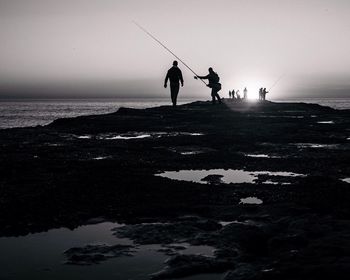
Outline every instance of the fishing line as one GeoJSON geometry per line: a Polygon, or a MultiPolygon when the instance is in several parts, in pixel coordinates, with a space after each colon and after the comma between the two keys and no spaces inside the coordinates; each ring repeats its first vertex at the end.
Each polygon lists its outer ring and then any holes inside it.
{"type": "MultiPolygon", "coordinates": [[[[172,51],[166,46],[158,39],[153,35],[146,29],[136,22],[135,21],[131,21],[144,32],[150,37],[163,47],[166,50],[170,53],[176,58],[187,68],[197,77],[198,76],[195,72],[195,71],[190,68],[185,62],[172,51]]],[[[207,86],[206,82],[201,79],[200,80],[207,86]]]]}

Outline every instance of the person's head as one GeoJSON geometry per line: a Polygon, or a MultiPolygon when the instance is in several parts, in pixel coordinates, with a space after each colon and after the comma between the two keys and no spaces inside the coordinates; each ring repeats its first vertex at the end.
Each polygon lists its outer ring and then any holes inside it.
{"type": "Polygon", "coordinates": [[[174,61],[173,62],[173,66],[178,66],[178,62],[176,60],[174,61]]]}
{"type": "Polygon", "coordinates": [[[214,72],[212,67],[211,67],[208,69],[209,73],[210,73],[214,72]]]}

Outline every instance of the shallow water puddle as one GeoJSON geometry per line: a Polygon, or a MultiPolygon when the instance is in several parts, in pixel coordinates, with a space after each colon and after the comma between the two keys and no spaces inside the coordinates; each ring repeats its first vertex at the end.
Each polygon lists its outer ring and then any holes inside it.
{"type": "Polygon", "coordinates": [[[334,121],[318,121],[320,122],[316,122],[319,124],[334,124],[334,121]]]}
{"type": "Polygon", "coordinates": [[[82,135],[80,136],[76,136],[76,138],[81,139],[90,139],[93,137],[89,135],[82,135]]]}
{"type": "MultiPolygon", "coordinates": [[[[166,250],[171,250],[174,252],[178,251],[177,252],[181,254],[198,254],[207,256],[212,257],[214,257],[214,253],[215,249],[214,247],[204,245],[200,245],[194,246],[187,243],[174,243],[167,245],[163,245],[161,249],[157,250],[159,251],[166,250]]],[[[168,254],[171,255],[173,254],[168,254]]]]}
{"type": "MultiPolygon", "coordinates": [[[[72,230],[64,228],[51,230],[42,233],[30,234],[26,236],[16,237],[6,237],[0,238],[0,243],[1,253],[0,257],[1,271],[1,278],[6,279],[51,279],[55,280],[64,279],[125,279],[144,280],[149,279],[149,275],[164,269],[164,261],[170,257],[159,251],[161,245],[145,245],[134,247],[133,242],[126,238],[118,238],[112,234],[111,229],[123,226],[115,223],[105,222],[97,224],[82,226],[72,230]],[[98,264],[90,265],[70,265],[64,264],[67,260],[63,253],[70,248],[79,247],[84,247],[89,244],[94,245],[99,245],[106,244],[111,245],[132,246],[132,256],[122,256],[109,259],[98,264]]],[[[213,248],[208,246],[191,246],[187,245],[181,252],[183,254],[204,254],[211,255],[213,248]]],[[[202,277],[196,276],[185,278],[189,280],[202,279],[220,279],[220,274],[214,275],[205,275],[202,277]]]]}
{"type": "Polygon", "coordinates": [[[221,169],[213,169],[209,170],[188,170],[172,171],[168,171],[158,174],[154,175],[171,179],[176,180],[189,181],[203,184],[207,184],[212,181],[205,178],[212,177],[218,177],[222,183],[228,184],[232,183],[236,184],[241,183],[253,183],[257,180],[259,175],[290,177],[305,176],[302,174],[287,172],[280,172],[258,171],[251,172],[253,171],[238,170],[228,169],[229,170],[221,169]]]}
{"type": "Polygon", "coordinates": [[[109,156],[99,156],[101,157],[96,157],[92,159],[94,160],[102,160],[112,158],[109,156]]]}
{"type": "Polygon", "coordinates": [[[195,132],[196,133],[190,132],[130,132],[126,133],[118,134],[113,133],[109,133],[94,135],[73,135],[71,134],[67,135],[62,135],[62,137],[66,137],[84,140],[94,139],[101,140],[126,140],[141,139],[153,137],[156,138],[166,137],[187,136],[201,136],[205,135],[203,133],[195,132]]]}
{"type": "Polygon", "coordinates": [[[263,201],[262,200],[257,198],[258,197],[246,197],[248,198],[244,198],[240,199],[240,203],[238,204],[254,204],[259,205],[263,203],[263,201]]]}
{"type": "Polygon", "coordinates": [[[142,139],[151,137],[151,135],[149,134],[141,134],[143,135],[131,136],[125,136],[119,135],[111,137],[104,137],[103,139],[103,137],[100,139],[107,140],[125,140],[138,139],[142,139]]]}
{"type": "Polygon", "coordinates": [[[339,146],[336,144],[325,144],[309,143],[293,143],[290,145],[294,145],[298,147],[299,148],[324,148],[331,149],[336,148],[339,146]]]}
{"type": "Polygon", "coordinates": [[[350,184],[350,178],[346,178],[344,179],[340,179],[343,181],[350,184]]]}
{"type": "Polygon", "coordinates": [[[205,152],[201,151],[187,151],[185,152],[180,152],[181,155],[195,155],[200,154],[205,152]]]}
{"type": "Polygon", "coordinates": [[[266,154],[245,154],[243,155],[247,157],[258,158],[281,158],[278,156],[274,156],[266,154]]]}

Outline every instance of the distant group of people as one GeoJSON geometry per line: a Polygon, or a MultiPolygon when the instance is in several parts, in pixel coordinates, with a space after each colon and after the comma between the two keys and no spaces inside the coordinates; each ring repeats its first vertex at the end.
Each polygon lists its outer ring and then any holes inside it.
{"type": "MultiPolygon", "coordinates": [[[[170,82],[170,86],[171,98],[173,106],[176,107],[177,103],[177,98],[181,84],[182,88],[184,86],[184,82],[181,70],[179,69],[177,61],[174,61],[172,67],[168,71],[164,83],[164,87],[167,88],[168,79],[170,82]]],[[[217,100],[219,104],[222,103],[221,98],[218,93],[222,87],[220,81],[219,75],[214,71],[212,67],[208,68],[209,73],[204,76],[195,76],[194,79],[209,80],[207,85],[211,90],[212,103],[215,104],[217,100]]],[[[248,91],[246,86],[243,91],[243,96],[241,97],[239,90],[235,91],[236,90],[229,91],[229,96],[231,99],[244,100],[248,100],[248,91]]],[[[259,100],[263,101],[266,100],[266,94],[269,92],[264,88],[259,88],[259,100]]]]}
{"type": "MultiPolygon", "coordinates": [[[[248,92],[247,88],[244,88],[243,93],[243,97],[241,97],[240,92],[239,90],[235,91],[234,89],[231,91],[229,91],[229,98],[239,100],[244,100],[248,99],[248,92]]],[[[260,88],[259,91],[259,100],[263,101],[266,100],[266,94],[269,92],[265,89],[267,88],[260,88]]]]}
{"type": "Polygon", "coordinates": [[[266,88],[260,88],[259,91],[259,100],[265,101],[266,99],[266,95],[268,92],[266,88]]]}
{"type": "Polygon", "coordinates": [[[234,89],[231,91],[229,91],[229,98],[234,99],[240,100],[245,99],[249,98],[248,97],[248,91],[246,87],[245,87],[243,91],[243,97],[241,97],[240,92],[240,90],[235,91],[234,89]]]}

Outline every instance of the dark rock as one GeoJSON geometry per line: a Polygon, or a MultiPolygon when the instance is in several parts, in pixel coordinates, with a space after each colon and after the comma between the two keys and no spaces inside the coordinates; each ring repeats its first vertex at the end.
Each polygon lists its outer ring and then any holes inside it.
{"type": "Polygon", "coordinates": [[[257,270],[258,270],[257,266],[256,266],[249,264],[239,264],[234,270],[229,272],[224,276],[223,280],[256,280],[257,278],[258,273],[257,270]]]}
{"type": "Polygon", "coordinates": [[[232,223],[225,226],[220,232],[220,242],[229,246],[235,244],[248,253],[253,254],[266,254],[268,241],[271,236],[271,234],[268,229],[264,226],[258,226],[249,224],[239,223],[232,223]]]}
{"type": "Polygon", "coordinates": [[[234,267],[234,263],[230,261],[220,260],[215,258],[199,255],[177,255],[172,257],[165,262],[167,266],[161,271],[157,273],[151,275],[151,279],[167,279],[180,278],[197,274],[210,273],[216,273],[223,272],[229,269],[234,267]]]}
{"type": "Polygon", "coordinates": [[[271,251],[278,251],[297,250],[307,246],[308,244],[308,240],[304,235],[300,234],[289,234],[285,235],[282,235],[276,236],[270,239],[269,242],[269,246],[271,251]]]}
{"type": "Polygon", "coordinates": [[[217,230],[221,228],[220,224],[214,221],[206,220],[200,220],[198,221],[187,221],[171,223],[163,223],[143,224],[129,225],[117,228],[113,230],[115,235],[122,238],[129,238],[139,244],[166,244],[184,242],[194,240],[199,240],[198,234],[205,233],[217,230]]]}

